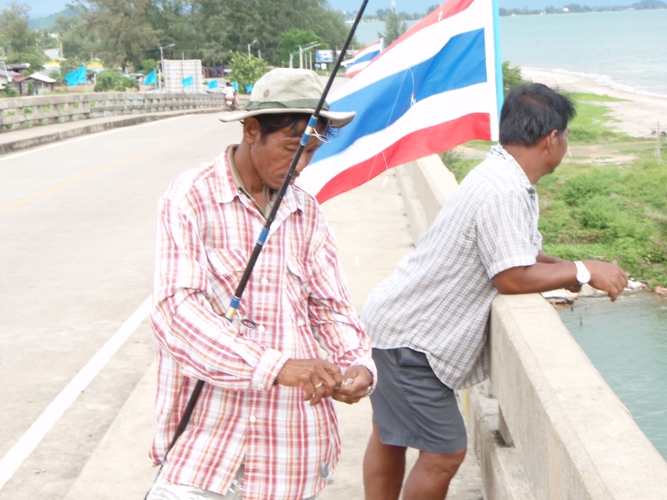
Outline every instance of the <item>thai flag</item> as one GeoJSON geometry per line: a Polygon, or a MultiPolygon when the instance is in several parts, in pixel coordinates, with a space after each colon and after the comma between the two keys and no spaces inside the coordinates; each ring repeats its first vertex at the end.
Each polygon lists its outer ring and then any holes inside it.
{"type": "Polygon", "coordinates": [[[400,37],[365,69],[331,96],[329,109],[337,111],[356,111],[357,115],[351,124],[340,130],[338,137],[318,149],[311,165],[302,172],[300,184],[321,202],[362,184],[391,168],[432,154],[441,152],[473,139],[498,140],[498,111],[502,98],[502,83],[497,26],[498,21],[496,0],[448,0],[400,37]]]}
{"type": "Polygon", "coordinates": [[[344,63],[347,66],[345,76],[350,78],[356,75],[363,69],[368,66],[375,57],[381,54],[384,48],[384,44],[383,39],[379,39],[379,40],[360,50],[351,61],[344,63]]]}

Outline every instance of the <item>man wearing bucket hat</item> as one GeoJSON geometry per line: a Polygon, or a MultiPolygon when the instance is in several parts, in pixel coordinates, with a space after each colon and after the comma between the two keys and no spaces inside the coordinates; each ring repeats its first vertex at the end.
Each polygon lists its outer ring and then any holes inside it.
{"type": "MultiPolygon", "coordinates": [[[[371,392],[376,378],[368,339],[355,315],[337,257],[335,242],[315,200],[295,185],[287,189],[233,322],[223,317],[297,149],[308,120],[324,90],[317,74],[307,70],[275,69],[256,81],[246,110],[223,114],[221,121],[243,121],[242,143],[231,146],[211,164],[184,174],[167,190],[160,203],[152,323],[158,347],[159,378],[156,408],[157,426],[150,457],[163,467],[147,498],[152,499],[315,499],[338,461],[340,440],[332,399],[352,404],[371,392]],[[197,380],[206,382],[184,433],[168,449],[197,380]]],[[[331,136],[331,129],[347,125],[355,113],[332,113],[324,105],[317,125],[296,167],[296,174],[303,170],[322,141],[331,136]]]]}

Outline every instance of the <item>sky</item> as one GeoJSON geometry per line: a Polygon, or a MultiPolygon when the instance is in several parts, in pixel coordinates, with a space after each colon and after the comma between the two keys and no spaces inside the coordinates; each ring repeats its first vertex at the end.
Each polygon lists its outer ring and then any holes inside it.
{"type": "MultiPolygon", "coordinates": [[[[499,7],[504,8],[522,8],[527,5],[530,9],[542,8],[548,5],[560,6],[571,3],[577,3],[590,6],[617,5],[625,5],[630,6],[639,0],[499,0],[499,7]]],[[[67,3],[71,3],[71,0],[17,0],[30,6],[30,18],[44,17],[62,11],[67,3]]],[[[395,0],[398,11],[425,13],[428,7],[438,3],[438,0],[395,0]]],[[[352,11],[358,9],[361,4],[361,0],[329,0],[329,4],[332,8],[352,11]]],[[[378,9],[391,8],[391,0],[369,0],[366,10],[367,13],[375,13],[378,9]]],[[[0,10],[6,8],[13,0],[0,0],[0,10]]]]}

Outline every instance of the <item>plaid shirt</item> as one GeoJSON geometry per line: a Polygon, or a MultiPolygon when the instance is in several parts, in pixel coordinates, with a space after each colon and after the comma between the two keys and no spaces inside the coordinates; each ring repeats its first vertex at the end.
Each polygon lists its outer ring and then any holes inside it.
{"type": "Polygon", "coordinates": [[[440,211],[434,223],[419,241],[416,250],[401,261],[393,274],[371,292],[360,316],[375,347],[383,349],[407,347],[426,353],[433,370],[442,382],[453,389],[468,387],[485,380],[488,372],[487,325],[492,300],[498,293],[492,282],[493,276],[509,268],[535,264],[542,239],[537,226],[539,213],[537,193],[519,165],[500,145],[494,147],[483,162],[469,173],[447,203],[440,211]]]}
{"type": "Polygon", "coordinates": [[[224,154],[211,165],[185,173],[168,189],[160,204],[152,323],[158,348],[159,376],[156,406],[157,428],[150,457],[164,465],[161,475],[171,483],[188,485],[222,494],[227,491],[241,463],[245,462],[244,499],[299,499],[311,497],[325,486],[325,476],[338,462],[340,441],[333,404],[330,398],[313,407],[303,400],[303,390],[274,384],[277,376],[287,359],[318,358],[323,347],[332,362],[342,367],[362,363],[376,376],[368,339],[356,318],[340,268],[335,241],[314,199],[296,187],[288,188],[242,299],[237,317],[252,318],[259,327],[251,330],[235,319],[231,324],[223,317],[265,221],[256,206],[235,185],[230,168],[230,154],[224,154]],[[165,454],[197,379],[206,381],[187,429],[166,458],[165,454]]]}

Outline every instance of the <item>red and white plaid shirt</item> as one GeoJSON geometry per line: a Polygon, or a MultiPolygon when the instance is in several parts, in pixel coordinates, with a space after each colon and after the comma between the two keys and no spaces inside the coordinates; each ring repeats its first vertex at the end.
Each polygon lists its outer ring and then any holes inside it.
{"type": "Polygon", "coordinates": [[[205,168],[186,172],[174,182],[160,201],[153,310],[152,321],[158,348],[159,374],[156,406],[157,428],[150,457],[164,465],[161,475],[171,483],[188,485],[222,494],[228,490],[241,463],[245,461],[244,499],[300,499],[315,496],[325,485],[325,476],[338,462],[340,442],[337,419],[330,398],[313,407],[303,400],[303,390],[273,384],[287,359],[319,358],[323,347],[332,362],[343,368],[357,363],[367,367],[376,379],[375,367],[370,356],[370,344],[354,312],[338,260],[335,241],[313,197],[292,186],[287,191],[245,291],[236,317],[251,318],[259,327],[249,330],[239,321],[229,322],[223,317],[265,221],[256,206],[234,184],[227,152],[205,168]],[[181,435],[165,463],[165,454],[197,379],[206,381],[186,431],[181,435]]]}

